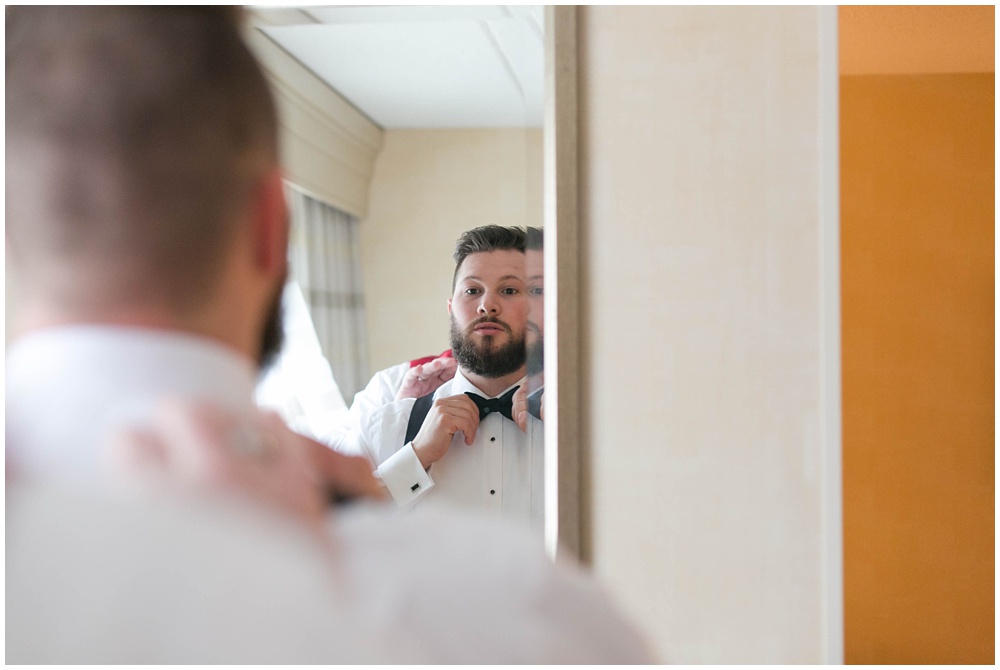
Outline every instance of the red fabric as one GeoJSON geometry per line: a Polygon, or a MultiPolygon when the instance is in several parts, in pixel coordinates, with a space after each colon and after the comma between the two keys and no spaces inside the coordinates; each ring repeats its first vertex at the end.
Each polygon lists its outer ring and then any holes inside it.
{"type": "Polygon", "coordinates": [[[444,357],[452,357],[452,351],[453,350],[449,349],[438,355],[425,357],[412,360],[409,363],[409,367],[413,368],[419,365],[431,362],[437,358],[444,357]]]}

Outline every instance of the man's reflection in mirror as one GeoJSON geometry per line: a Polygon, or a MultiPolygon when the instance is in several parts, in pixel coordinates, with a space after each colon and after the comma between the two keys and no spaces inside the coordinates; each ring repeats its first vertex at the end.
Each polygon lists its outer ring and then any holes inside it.
{"type": "Polygon", "coordinates": [[[514,396],[514,417],[516,422],[523,430],[527,430],[529,415],[544,420],[544,407],[543,403],[544,391],[544,281],[543,244],[543,232],[541,228],[527,227],[526,232],[526,285],[529,303],[526,340],[526,380],[514,396]]]}
{"type": "MultiPolygon", "coordinates": [[[[406,398],[417,398],[435,391],[440,385],[453,378],[458,365],[450,348],[439,354],[425,356],[392,366],[376,373],[364,389],[355,395],[351,409],[353,414],[369,411],[395,400],[406,398]]],[[[543,337],[544,333],[544,290],[543,229],[529,226],[525,230],[525,277],[529,308],[526,337],[526,384],[519,389],[514,400],[527,402],[527,395],[531,396],[531,414],[544,420],[544,409],[541,403],[544,381],[543,337]]]]}
{"type": "MultiPolygon", "coordinates": [[[[515,394],[525,397],[539,388],[542,375],[532,374],[534,386],[528,388],[527,348],[540,349],[542,327],[542,276],[540,264],[529,272],[526,261],[526,235],[524,229],[491,225],[469,230],[460,237],[454,255],[456,264],[452,295],[448,302],[452,354],[380,372],[354,402],[350,431],[327,441],[338,450],[366,455],[398,505],[408,507],[426,499],[480,510],[498,517],[526,522],[541,532],[543,520],[543,428],[539,416],[529,414],[517,425],[514,415],[515,394]],[[394,399],[408,386],[415,397],[394,399]],[[393,389],[389,374],[396,374],[401,388],[393,389]]],[[[540,247],[541,230],[531,229],[536,238],[540,247]]],[[[533,251],[540,261],[540,248],[533,251]]]]}

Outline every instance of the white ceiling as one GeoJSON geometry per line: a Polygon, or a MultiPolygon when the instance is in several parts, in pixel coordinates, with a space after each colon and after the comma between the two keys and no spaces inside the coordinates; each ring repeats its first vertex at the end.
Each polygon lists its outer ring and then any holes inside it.
{"type": "Polygon", "coordinates": [[[321,7],[255,9],[255,21],[263,32],[382,128],[446,128],[541,127],[544,89],[543,11],[541,6],[341,6],[321,7]]]}

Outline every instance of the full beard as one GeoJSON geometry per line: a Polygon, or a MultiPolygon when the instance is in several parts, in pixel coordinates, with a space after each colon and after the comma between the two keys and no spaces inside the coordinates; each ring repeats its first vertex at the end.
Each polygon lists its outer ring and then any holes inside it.
{"type": "Polygon", "coordinates": [[[526,362],[527,366],[526,375],[533,376],[540,374],[544,371],[544,341],[540,338],[527,345],[526,350],[526,362]]]}
{"type": "Polygon", "coordinates": [[[499,378],[517,371],[525,364],[526,348],[523,332],[520,338],[515,337],[510,328],[495,318],[483,317],[470,324],[469,330],[484,322],[498,323],[512,335],[506,344],[495,346],[493,336],[483,336],[481,346],[477,346],[473,338],[461,331],[452,315],[451,322],[450,339],[454,358],[463,369],[480,376],[488,378],[499,378]]]}

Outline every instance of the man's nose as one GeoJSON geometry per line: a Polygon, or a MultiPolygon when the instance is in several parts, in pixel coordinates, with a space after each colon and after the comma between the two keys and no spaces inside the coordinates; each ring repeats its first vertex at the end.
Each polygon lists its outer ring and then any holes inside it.
{"type": "Polygon", "coordinates": [[[478,308],[478,313],[483,315],[499,313],[499,303],[491,293],[484,293],[482,298],[479,303],[478,308]]]}

